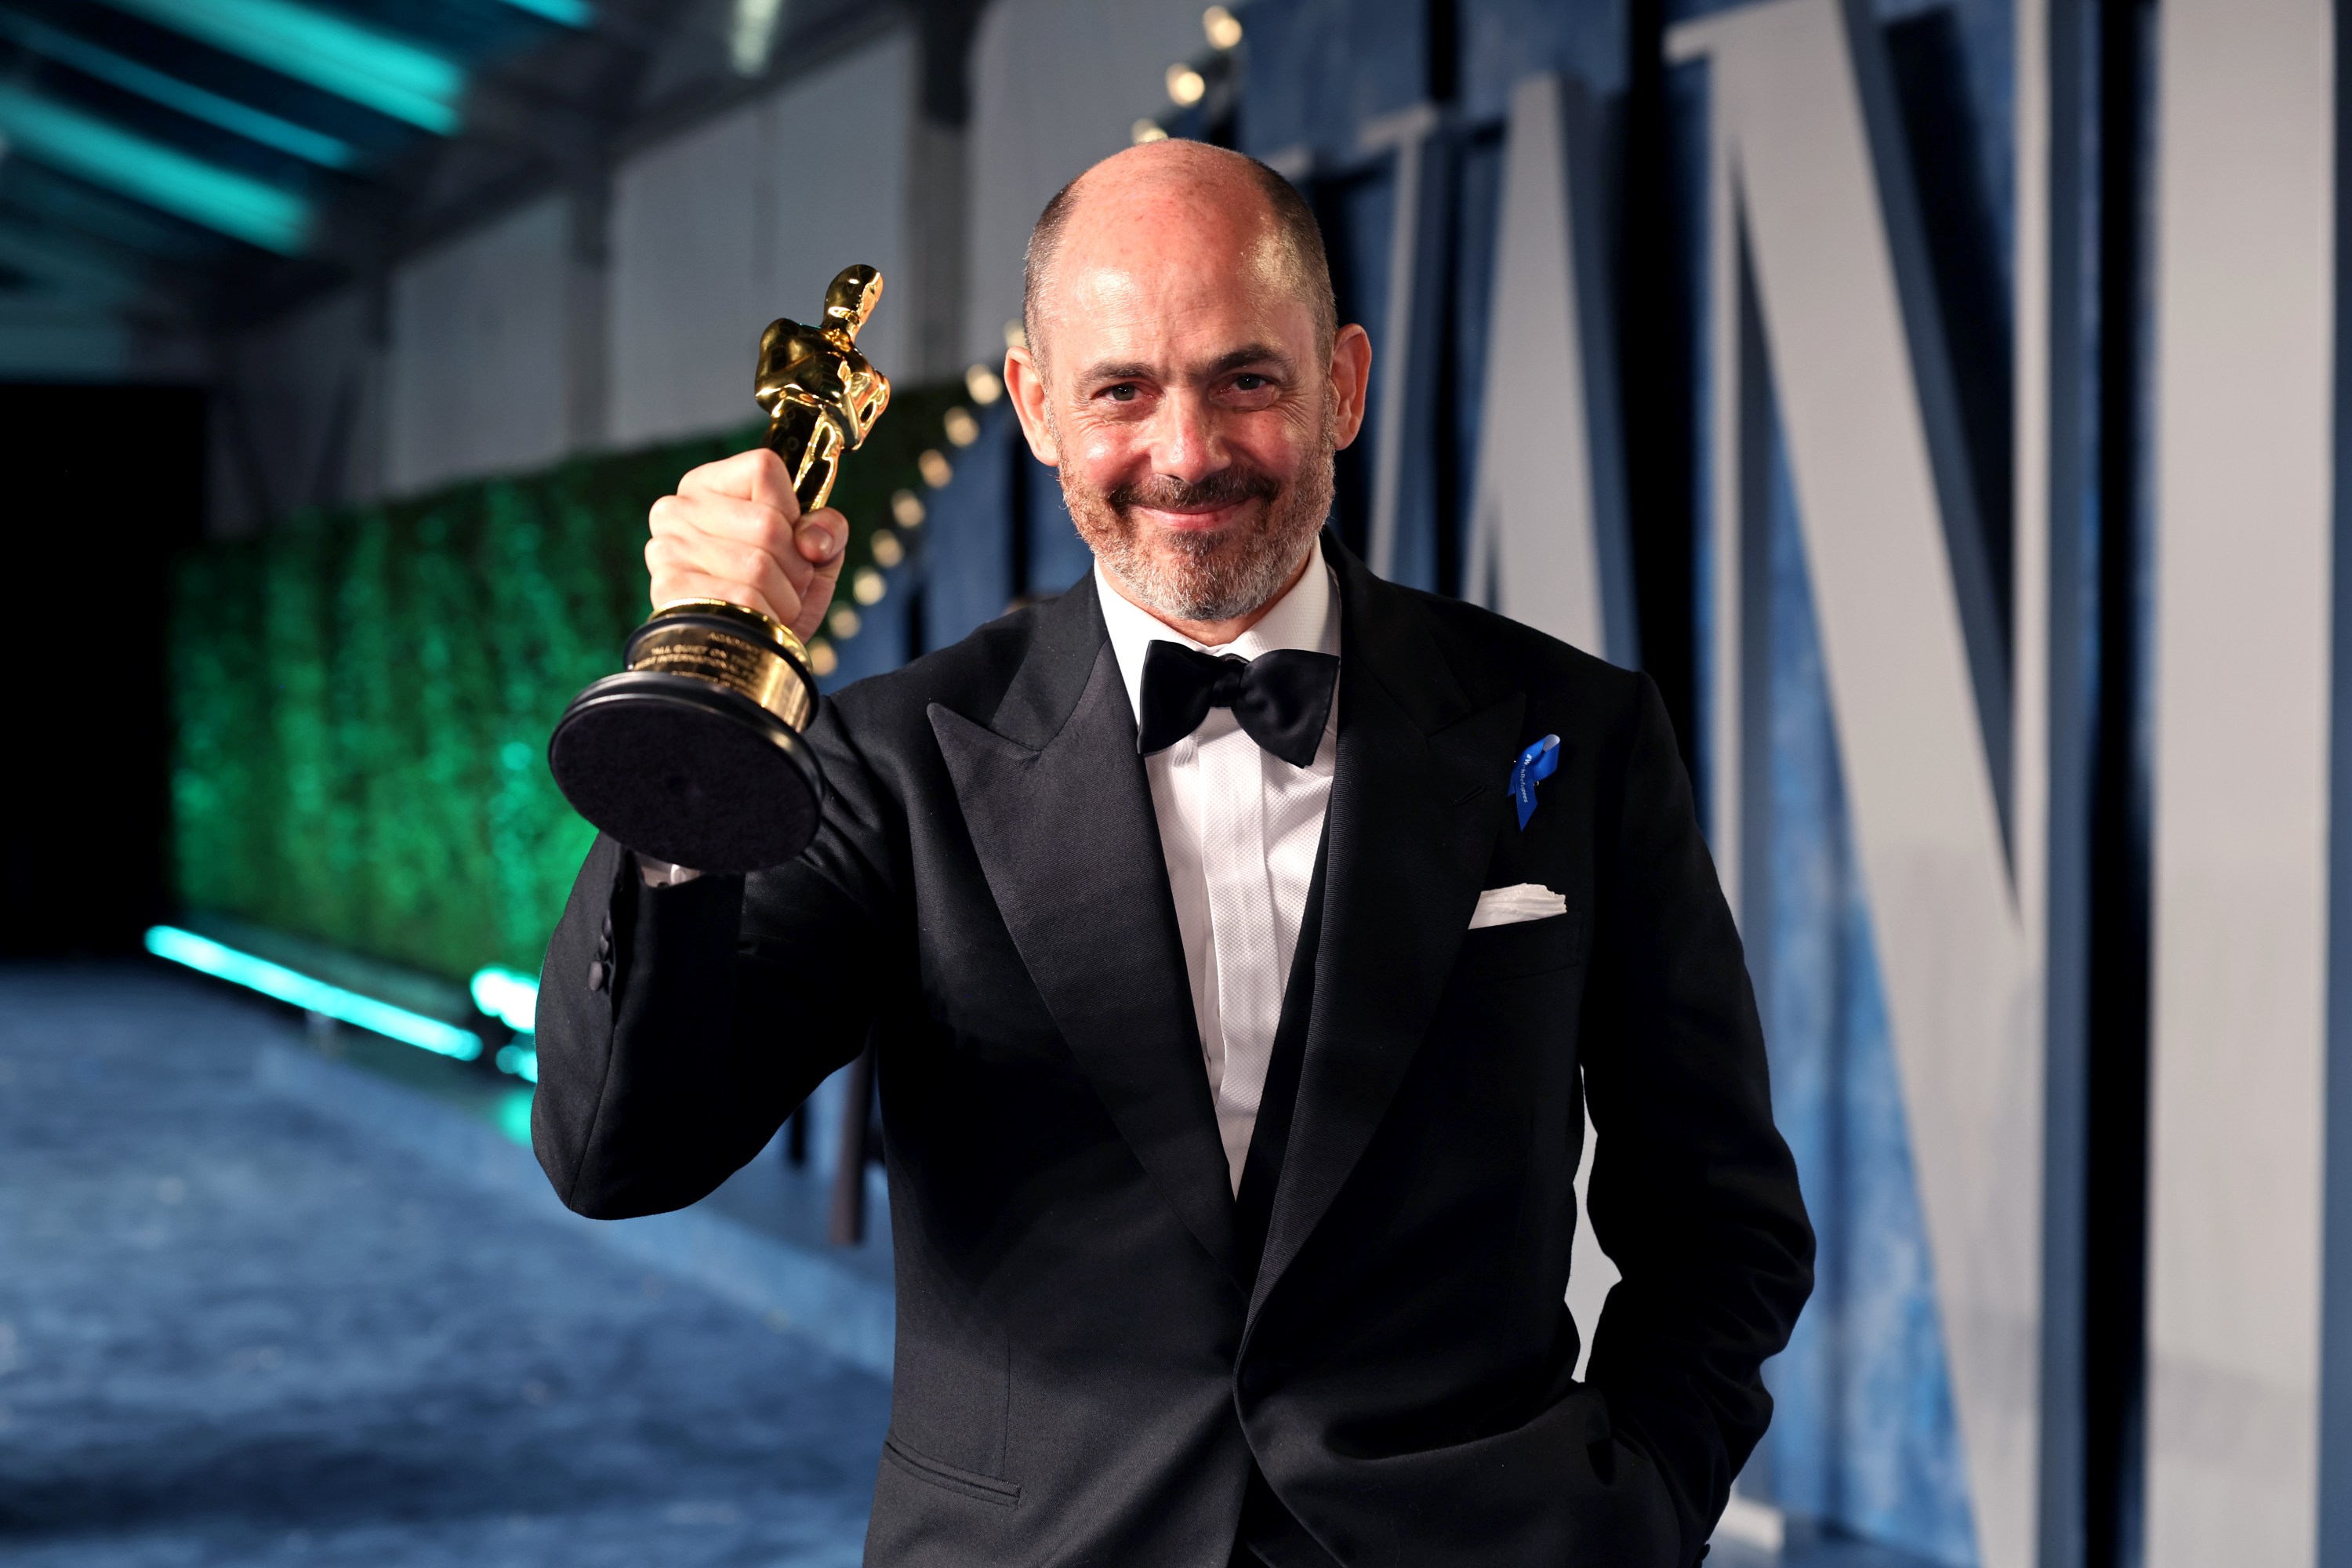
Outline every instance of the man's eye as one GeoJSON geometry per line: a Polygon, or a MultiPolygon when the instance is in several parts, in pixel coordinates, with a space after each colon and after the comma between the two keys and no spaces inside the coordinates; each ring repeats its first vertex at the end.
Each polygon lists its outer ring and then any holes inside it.
{"type": "Polygon", "coordinates": [[[1245,393],[1254,392],[1270,384],[1265,376],[1254,374],[1244,374],[1235,378],[1234,384],[1235,390],[1245,393]]]}
{"type": "Polygon", "coordinates": [[[1139,394],[1139,389],[1131,384],[1119,384],[1106,389],[1106,395],[1115,401],[1125,403],[1133,401],[1139,394]]]}

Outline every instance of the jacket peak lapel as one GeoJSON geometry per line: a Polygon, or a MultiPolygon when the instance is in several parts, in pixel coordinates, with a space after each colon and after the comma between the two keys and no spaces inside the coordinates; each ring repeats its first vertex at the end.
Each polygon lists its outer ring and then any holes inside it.
{"type": "Polygon", "coordinates": [[[1088,581],[1046,610],[1058,635],[1034,647],[986,726],[936,703],[929,713],[986,880],[1026,969],[1121,1135],[1192,1234],[1238,1284],[1230,1178],[1202,1060],[1182,949],[1148,783],[1123,683],[1088,581]],[[1091,638],[1076,626],[1078,597],[1091,620],[1091,638]]]}

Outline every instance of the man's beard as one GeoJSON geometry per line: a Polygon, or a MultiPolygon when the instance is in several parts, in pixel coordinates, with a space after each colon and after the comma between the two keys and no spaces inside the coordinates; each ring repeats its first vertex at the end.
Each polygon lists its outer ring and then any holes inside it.
{"type": "Polygon", "coordinates": [[[1066,462],[1059,470],[1066,503],[1077,531],[1102,565],[1150,608],[1163,617],[1197,623],[1230,620],[1261,607],[1281,592],[1328,516],[1333,494],[1336,421],[1327,418],[1321,440],[1288,486],[1254,468],[1234,467],[1192,484],[1159,475],[1103,491],[1087,487],[1066,462]],[[1263,502],[1253,523],[1238,532],[1156,530],[1134,519],[1133,509],[1197,510],[1253,500],[1263,502]]]}

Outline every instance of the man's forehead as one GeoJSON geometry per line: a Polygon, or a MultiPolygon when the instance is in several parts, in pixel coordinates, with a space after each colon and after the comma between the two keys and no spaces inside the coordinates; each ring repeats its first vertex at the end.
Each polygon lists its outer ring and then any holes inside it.
{"type": "Polygon", "coordinates": [[[1286,281],[1278,246],[1255,239],[1244,244],[1218,244],[1218,236],[1160,231],[1152,235],[1105,233],[1097,243],[1065,246],[1042,300],[1055,331],[1097,342],[1125,341],[1142,346],[1142,341],[1206,333],[1270,340],[1311,328],[1310,313],[1286,281]]]}
{"type": "Polygon", "coordinates": [[[1026,309],[1039,353],[1067,364],[1150,355],[1162,368],[1192,371],[1243,343],[1285,344],[1290,358],[1308,358],[1319,321],[1293,235],[1263,183],[1264,170],[1239,156],[1192,143],[1155,143],[1108,158],[1073,184],[1041,220],[1042,250],[1034,239],[1026,309]]]}
{"type": "Polygon", "coordinates": [[[1197,286],[1162,291],[1136,286],[1135,279],[1113,268],[1074,279],[1061,308],[1049,312],[1055,355],[1083,375],[1114,366],[1119,374],[1150,371],[1215,374],[1255,363],[1291,363],[1305,355],[1314,330],[1307,305],[1284,290],[1251,286],[1229,271],[1197,286]]]}
{"type": "MultiPolygon", "coordinates": [[[[1202,200],[1146,194],[1134,198],[1084,204],[1071,218],[1057,251],[1055,270],[1064,279],[1108,272],[1151,281],[1162,288],[1192,282],[1212,290],[1224,281],[1253,283],[1282,268],[1283,249],[1278,231],[1266,214],[1202,200]]],[[[1253,192],[1242,205],[1263,208],[1253,192]]]]}
{"type": "Polygon", "coordinates": [[[1257,251],[1235,251],[1171,243],[1160,246],[1123,242],[1089,251],[1072,247],[1059,261],[1047,299],[1072,310],[1120,309],[1127,301],[1149,301],[1169,310],[1252,310],[1276,303],[1284,294],[1278,258],[1257,251]]]}
{"type": "Polygon", "coordinates": [[[1196,225],[1223,224],[1244,229],[1266,226],[1272,216],[1270,203],[1251,171],[1255,167],[1248,160],[1193,142],[1171,142],[1130,149],[1100,162],[1083,174],[1070,188],[1072,226],[1092,221],[1116,224],[1153,216],[1189,215],[1196,225]]]}

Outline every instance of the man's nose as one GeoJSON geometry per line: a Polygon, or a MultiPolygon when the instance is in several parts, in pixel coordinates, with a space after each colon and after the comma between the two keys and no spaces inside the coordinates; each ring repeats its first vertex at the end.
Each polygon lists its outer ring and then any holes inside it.
{"type": "Polygon", "coordinates": [[[1200,482],[1228,466],[1213,407],[1205,396],[1189,390],[1180,390],[1165,398],[1155,426],[1151,465],[1156,472],[1189,484],[1200,482]]]}

